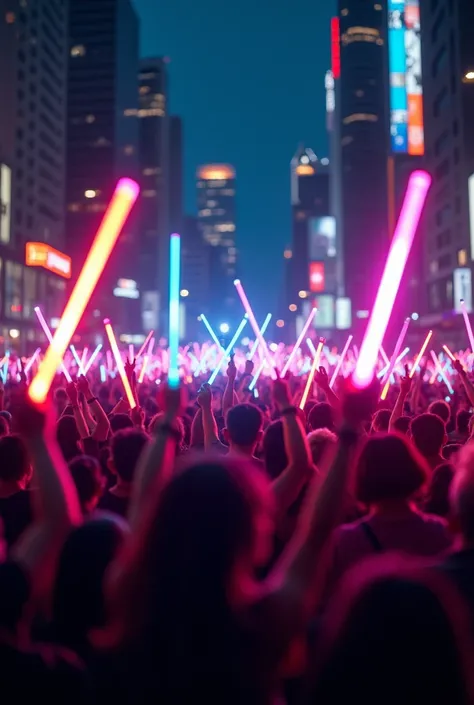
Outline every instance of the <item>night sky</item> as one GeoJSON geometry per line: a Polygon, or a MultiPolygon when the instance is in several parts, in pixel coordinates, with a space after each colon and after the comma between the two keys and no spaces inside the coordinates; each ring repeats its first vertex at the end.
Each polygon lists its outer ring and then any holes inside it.
{"type": "Polygon", "coordinates": [[[260,315],[276,307],[283,271],[282,251],[291,238],[289,163],[300,141],[311,147],[321,159],[328,151],[325,124],[324,74],[330,63],[330,18],[334,12],[335,0],[239,0],[232,2],[217,0],[133,0],[141,19],[141,55],[169,56],[171,111],[184,119],[185,205],[188,214],[196,213],[195,174],[198,164],[210,162],[226,162],[234,165],[237,172],[237,245],[240,255],[240,272],[243,283],[260,315]]]}

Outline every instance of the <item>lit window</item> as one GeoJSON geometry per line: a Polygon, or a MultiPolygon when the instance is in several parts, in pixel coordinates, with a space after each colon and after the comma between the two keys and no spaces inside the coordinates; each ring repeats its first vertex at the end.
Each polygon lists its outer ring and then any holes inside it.
{"type": "Polygon", "coordinates": [[[123,150],[125,155],[133,155],[135,151],[135,147],[134,149],[133,145],[126,145],[123,150]]]}
{"type": "Polygon", "coordinates": [[[96,119],[94,115],[90,114],[86,116],[85,121],[86,123],[90,124],[94,123],[96,119]]]}
{"type": "Polygon", "coordinates": [[[158,168],[146,168],[142,170],[143,175],[148,176],[156,175],[160,173],[160,169],[158,168]]]}
{"type": "Polygon", "coordinates": [[[283,320],[282,319],[278,319],[276,322],[277,327],[281,328],[284,327],[285,324],[283,320]]]}
{"type": "Polygon", "coordinates": [[[136,116],[138,112],[138,110],[136,109],[127,109],[125,110],[124,111],[124,116],[128,117],[131,116],[136,116]]]}
{"type": "Polygon", "coordinates": [[[378,116],[373,114],[359,113],[355,113],[343,119],[343,123],[347,125],[356,122],[378,122],[378,116]]]}
{"type": "Polygon", "coordinates": [[[7,24],[14,24],[16,19],[15,13],[13,12],[7,12],[5,16],[5,20],[7,24]]]}
{"type": "Polygon", "coordinates": [[[92,189],[87,189],[84,194],[85,198],[90,199],[92,199],[96,197],[97,193],[96,191],[92,189]]]}
{"type": "Polygon", "coordinates": [[[347,16],[349,14],[349,10],[347,8],[343,8],[341,11],[341,16],[347,16]]]}
{"type": "Polygon", "coordinates": [[[382,11],[382,5],[378,3],[374,5],[374,9],[378,11],[382,11]]]}
{"type": "Polygon", "coordinates": [[[70,53],[71,57],[75,58],[82,57],[86,55],[86,49],[84,45],[76,45],[71,48],[70,53]]]}
{"type": "Polygon", "coordinates": [[[292,251],[290,249],[286,249],[283,254],[284,258],[287,259],[291,259],[292,257],[292,251]]]}
{"type": "Polygon", "coordinates": [[[203,209],[199,211],[198,214],[201,217],[206,217],[211,215],[211,210],[209,209],[203,209]]]}
{"type": "Polygon", "coordinates": [[[301,290],[300,292],[299,290],[298,296],[303,299],[307,298],[307,292],[303,290],[301,290]]]}
{"type": "Polygon", "coordinates": [[[142,196],[145,198],[152,198],[156,197],[157,193],[158,192],[154,189],[150,189],[142,191],[142,196]]]}
{"type": "Polygon", "coordinates": [[[163,117],[165,114],[163,109],[156,108],[153,108],[149,109],[142,109],[138,110],[138,117],[140,118],[151,117],[155,116],[156,117],[163,117]]]}
{"type": "Polygon", "coordinates": [[[458,251],[458,262],[459,266],[465,266],[467,263],[467,253],[465,249],[462,249],[458,251]]]}
{"type": "Polygon", "coordinates": [[[148,86],[141,86],[139,89],[140,96],[141,95],[145,95],[149,93],[150,91],[150,87],[148,86]]]}
{"type": "Polygon", "coordinates": [[[81,204],[77,203],[71,203],[70,205],[69,203],[67,208],[69,212],[79,212],[82,208],[81,204]]]}
{"type": "Polygon", "coordinates": [[[101,147],[110,146],[111,142],[104,137],[99,137],[93,144],[94,147],[101,147]]]}
{"type": "Polygon", "coordinates": [[[364,96],[364,91],[360,89],[359,89],[355,91],[355,93],[356,97],[360,98],[364,96]]]}
{"type": "Polygon", "coordinates": [[[463,80],[466,82],[473,82],[474,80],[474,70],[471,70],[466,72],[463,80]]]}

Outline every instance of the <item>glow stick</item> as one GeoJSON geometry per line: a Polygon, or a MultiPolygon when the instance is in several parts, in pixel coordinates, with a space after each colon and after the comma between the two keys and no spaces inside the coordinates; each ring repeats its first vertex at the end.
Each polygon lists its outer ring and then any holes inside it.
{"type": "Polygon", "coordinates": [[[390,362],[388,357],[382,345],[380,347],[380,353],[383,359],[385,365],[388,365],[390,362]]]}
{"type": "Polygon", "coordinates": [[[471,352],[474,352],[474,336],[471,325],[468,313],[466,307],[464,299],[460,300],[462,314],[463,316],[467,332],[471,348],[471,352]]]}
{"type": "Polygon", "coordinates": [[[212,339],[219,349],[224,350],[224,348],[217,337],[214,331],[207,318],[204,314],[201,314],[200,317],[202,321],[206,327],[212,339]]]}
{"type": "Polygon", "coordinates": [[[406,318],[403,325],[398,338],[392,355],[390,360],[388,364],[388,368],[387,372],[384,377],[384,382],[389,380],[395,367],[397,363],[397,358],[399,354],[405,338],[410,322],[411,318],[406,318]]]}
{"type": "Polygon", "coordinates": [[[137,359],[140,358],[144,351],[147,345],[150,341],[154,333],[154,331],[153,330],[148,333],[148,334],[137,355],[137,359]]]}
{"type": "Polygon", "coordinates": [[[27,363],[24,368],[24,373],[27,374],[30,370],[34,362],[40,353],[41,352],[41,348],[37,348],[27,363]]]}
{"type": "Polygon", "coordinates": [[[273,361],[270,354],[265,340],[263,337],[259,328],[253,312],[240,280],[236,279],[234,283],[253,330],[255,335],[258,339],[262,352],[262,356],[266,359],[269,366],[271,376],[273,379],[277,379],[277,375],[275,371],[273,361]]]}
{"type": "Polygon", "coordinates": [[[311,369],[299,407],[303,410],[305,406],[309,393],[311,387],[313,383],[314,376],[320,360],[321,354],[325,341],[322,337],[317,347],[316,352],[311,369]]]}
{"type": "Polygon", "coordinates": [[[447,377],[443,369],[440,364],[439,360],[434,351],[432,350],[430,353],[434,363],[435,367],[435,371],[438,372],[447,387],[450,394],[454,394],[454,390],[447,377]]]}
{"type": "Polygon", "coordinates": [[[261,364],[254,376],[249,386],[249,390],[252,392],[266,364],[265,358],[261,364]]]}
{"type": "Polygon", "coordinates": [[[100,378],[102,383],[105,383],[107,378],[107,374],[106,369],[104,365],[100,365],[100,378]]]}
{"type": "Polygon", "coordinates": [[[389,321],[414,238],[421,216],[431,182],[431,177],[426,171],[414,171],[410,177],[405,197],[384,270],[363,342],[353,378],[354,385],[362,389],[372,382],[377,358],[377,354],[383,339],[389,321]]]}
{"type": "MultiPolygon", "coordinates": [[[[384,382],[389,378],[392,384],[393,382],[393,374],[391,374],[388,378],[387,373],[390,367],[386,367],[377,374],[377,378],[382,379],[382,377],[384,382]]],[[[398,357],[395,361],[394,370],[399,363],[400,363],[410,350],[407,346],[398,357]]]]}
{"type": "MultiPolygon", "coordinates": [[[[266,318],[262,326],[261,331],[262,336],[263,336],[267,329],[272,317],[272,313],[268,313],[266,318]]],[[[248,360],[252,360],[257,350],[259,343],[258,339],[257,338],[254,342],[253,346],[248,357],[248,360]]]]}
{"type": "Polygon", "coordinates": [[[155,342],[155,338],[153,337],[152,337],[149,342],[148,346],[147,355],[150,357],[152,354],[155,342]]]}
{"type": "Polygon", "coordinates": [[[110,350],[107,350],[106,352],[107,368],[109,372],[111,372],[113,368],[113,358],[112,354],[110,350]]]}
{"type": "Polygon", "coordinates": [[[136,402],[129,381],[125,372],[123,361],[120,353],[112,327],[109,319],[104,319],[104,323],[111,350],[114,357],[121,380],[131,409],[136,408],[136,402]]]}
{"type": "Polygon", "coordinates": [[[344,360],[351,343],[353,339],[352,333],[348,338],[345,345],[335,369],[331,379],[329,386],[331,390],[338,376],[344,360]]]}
{"type": "Polygon", "coordinates": [[[168,334],[169,349],[168,384],[175,389],[179,384],[179,365],[178,361],[179,347],[180,315],[180,295],[181,243],[180,236],[176,233],[171,235],[170,239],[169,296],[169,336],[168,334]]]}
{"type": "Polygon", "coordinates": [[[300,347],[305,336],[312,322],[317,311],[317,308],[312,308],[308,317],[298,338],[288,359],[281,372],[281,376],[284,377],[288,371],[292,362],[297,351],[300,347]]]}
{"type": "Polygon", "coordinates": [[[78,368],[78,371],[80,375],[84,375],[84,371],[82,367],[81,359],[79,357],[74,345],[69,346],[74,358],[78,368]]]}
{"type": "Polygon", "coordinates": [[[248,319],[247,315],[245,315],[232,339],[221,357],[219,362],[208,381],[211,386],[214,382],[224,362],[230,355],[234,346],[242,332],[246,324],[248,319]]]}
{"type": "Polygon", "coordinates": [[[420,351],[410,372],[409,377],[413,378],[414,375],[424,354],[424,353],[433,334],[433,330],[430,330],[427,335],[420,351]]]}
{"type": "Polygon", "coordinates": [[[139,193],[139,187],[137,183],[129,179],[120,179],[116,188],[110,204],[105,214],[78,279],[64,311],[52,342],[48,348],[38,371],[29,388],[29,395],[32,400],[38,403],[44,402],[51,386],[54,376],[93,292],[139,193]]]}
{"type": "Polygon", "coordinates": [[[133,364],[134,358],[135,360],[134,350],[134,346],[133,344],[129,344],[129,362],[133,364]]]}
{"type": "Polygon", "coordinates": [[[88,346],[84,347],[81,358],[81,366],[84,371],[86,368],[86,363],[88,352],[88,346]]]}
{"type": "MultiPolygon", "coordinates": [[[[39,307],[35,307],[34,310],[45,335],[50,345],[52,345],[53,337],[44,317],[39,307]]],[[[58,366],[61,370],[67,382],[71,383],[72,379],[70,374],[63,361],[61,360],[58,366]]]]}
{"type": "Polygon", "coordinates": [[[84,373],[86,375],[102,348],[102,344],[99,344],[94,351],[89,360],[85,368],[84,373]]]}
{"type": "MultiPolygon", "coordinates": [[[[316,354],[316,349],[311,339],[309,338],[307,338],[306,343],[309,348],[312,355],[313,360],[316,354]]],[[[311,368],[311,363],[310,366],[311,368]]]]}
{"type": "MultiPolygon", "coordinates": [[[[382,391],[380,398],[382,401],[386,399],[389,389],[393,379],[391,372],[390,374],[385,377],[386,381],[385,385],[382,391]]],[[[410,349],[408,346],[399,356],[395,362],[396,366],[406,355],[410,349]]]]}
{"type": "Polygon", "coordinates": [[[143,363],[138,381],[141,385],[143,383],[145,374],[147,369],[149,359],[148,355],[145,355],[143,363]]]}
{"type": "Polygon", "coordinates": [[[451,360],[456,362],[456,358],[449,348],[445,345],[442,345],[443,349],[451,360]]]}

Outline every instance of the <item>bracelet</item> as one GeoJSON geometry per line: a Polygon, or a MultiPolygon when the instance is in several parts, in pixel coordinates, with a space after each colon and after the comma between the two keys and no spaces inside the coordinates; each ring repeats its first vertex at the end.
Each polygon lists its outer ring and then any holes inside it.
{"type": "Polygon", "coordinates": [[[299,413],[299,409],[295,406],[291,406],[284,409],[280,412],[280,415],[283,416],[298,415],[299,413]]]}
{"type": "Polygon", "coordinates": [[[90,405],[97,401],[98,401],[97,397],[92,397],[92,398],[87,400],[87,404],[90,405]]]}
{"type": "Polygon", "coordinates": [[[168,423],[162,423],[157,426],[155,433],[162,433],[165,435],[171,436],[178,443],[181,439],[181,432],[168,423]]]}

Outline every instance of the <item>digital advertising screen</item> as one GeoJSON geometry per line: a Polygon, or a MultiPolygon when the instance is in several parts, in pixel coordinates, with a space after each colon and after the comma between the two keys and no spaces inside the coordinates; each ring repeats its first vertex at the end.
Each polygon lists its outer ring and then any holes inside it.
{"type": "Polygon", "coordinates": [[[390,95],[390,128],[392,152],[420,156],[424,154],[423,84],[422,79],[421,32],[419,0],[388,0],[389,75],[390,95]]]}
{"type": "Polygon", "coordinates": [[[309,265],[309,290],[313,293],[320,293],[324,292],[325,288],[325,267],[323,262],[311,262],[309,265]]]}
{"type": "Polygon", "coordinates": [[[311,218],[309,222],[309,259],[313,261],[316,260],[322,260],[336,257],[336,219],[330,215],[325,217],[311,218]]]}

